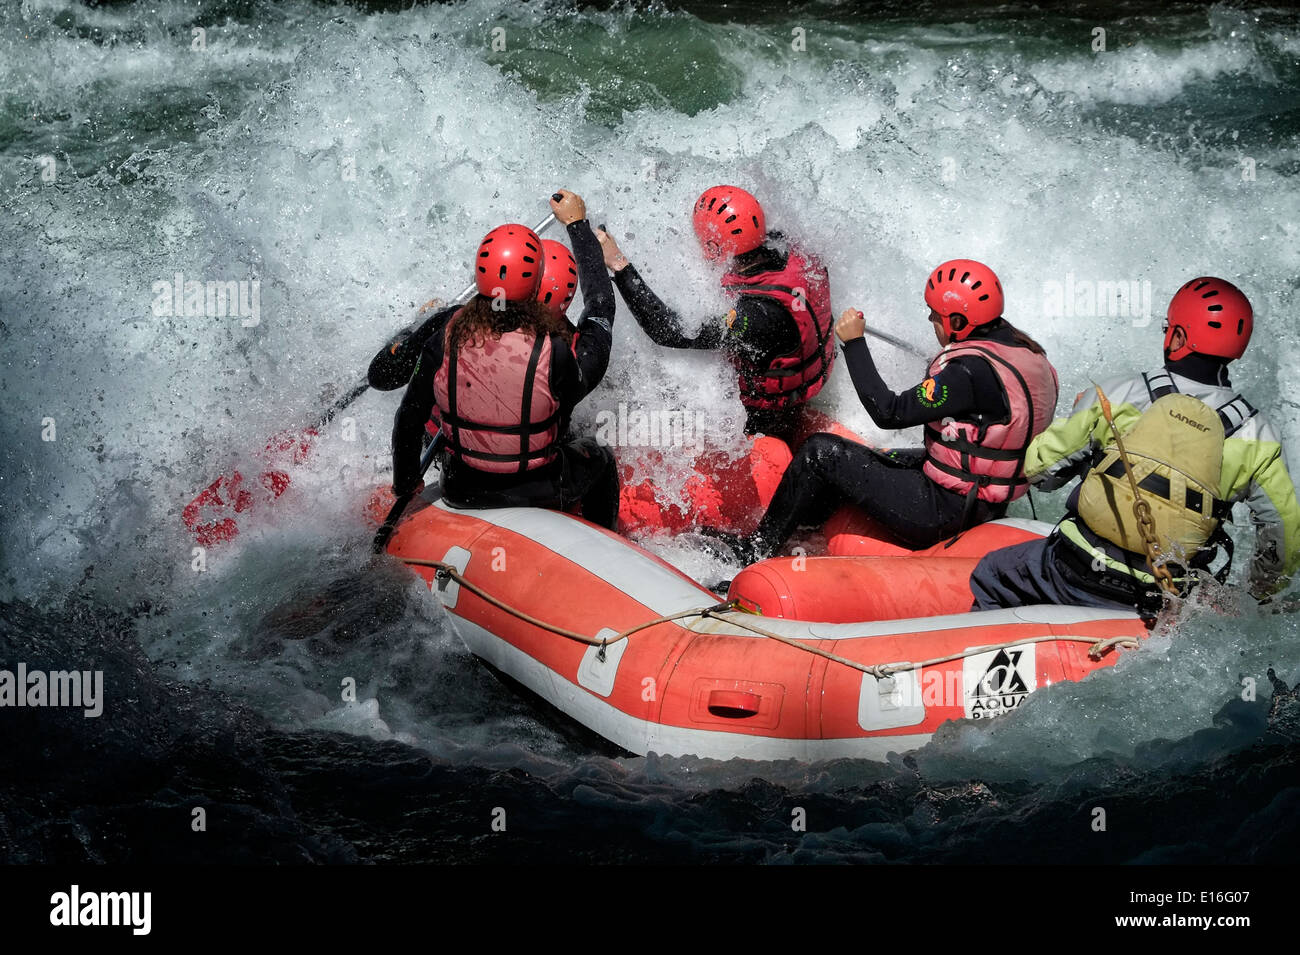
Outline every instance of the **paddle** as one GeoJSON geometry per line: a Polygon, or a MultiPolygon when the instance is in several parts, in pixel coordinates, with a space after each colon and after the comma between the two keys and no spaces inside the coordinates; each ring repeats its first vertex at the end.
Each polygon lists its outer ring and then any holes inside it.
{"type": "MultiPolygon", "coordinates": [[[[200,546],[207,547],[233,539],[240,532],[236,517],[249,511],[260,501],[273,502],[289,488],[291,478],[287,468],[303,463],[311,453],[313,442],[325,426],[370,388],[364,378],[324,410],[313,423],[297,431],[290,429],[274,435],[267,443],[259,456],[268,466],[256,478],[262,493],[245,486],[243,474],[237,469],[219,476],[198,494],[183,510],[181,518],[200,546]]],[[[458,305],[468,301],[477,290],[472,282],[452,303],[458,305]]],[[[552,212],[532,230],[540,235],[556,220],[552,212]]]]}
{"type": "MultiPolygon", "coordinates": [[[[415,490],[396,499],[376,534],[372,544],[372,553],[379,554],[383,552],[396,528],[398,521],[408,504],[417,495],[415,490]]],[[[422,456],[419,465],[419,473],[422,478],[435,456],[445,443],[445,435],[440,431],[432,440],[422,456]]]]}
{"type": "Polygon", "coordinates": [[[933,356],[928,355],[920,348],[894,336],[881,332],[869,327],[863,331],[868,335],[894,346],[902,350],[922,358],[927,359],[933,356]]]}

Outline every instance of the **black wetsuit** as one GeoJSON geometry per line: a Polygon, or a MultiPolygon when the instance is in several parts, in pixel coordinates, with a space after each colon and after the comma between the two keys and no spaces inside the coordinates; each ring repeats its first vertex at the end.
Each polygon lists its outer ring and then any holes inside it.
{"type": "MultiPolygon", "coordinates": [[[[651,290],[630,263],[615,275],[615,283],[634,318],[654,343],[663,347],[704,350],[721,349],[744,374],[760,377],[774,359],[797,351],[800,345],[799,331],[795,318],[780,303],[763,296],[739,294],[734,302],[734,314],[707,321],[695,337],[683,335],[681,317],[651,290]]],[[[769,434],[790,442],[799,425],[801,404],[778,409],[749,408],[745,430],[747,434],[769,434]]],[[[787,254],[768,244],[733,259],[731,270],[743,275],[782,270],[786,267],[787,254]]],[[[770,233],[769,239],[780,238],[770,233]]]]}
{"type": "MultiPolygon", "coordinates": [[[[830,434],[818,433],[803,443],[786,472],[744,556],[759,559],[772,555],[797,528],[822,525],[841,505],[856,504],[906,546],[915,549],[931,546],[972,526],[1004,515],[1007,505],[968,499],[969,495],[941,487],[922,472],[925,450],[880,451],[830,434]]],[[[844,358],[859,397],[879,428],[900,429],[951,418],[957,421],[1005,421],[1011,408],[1002,384],[987,360],[973,356],[960,356],[950,360],[938,375],[898,394],[889,389],[876,368],[864,337],[843,345],[844,358]]],[[[1014,329],[1002,320],[977,330],[968,340],[1015,343],[1014,329]]]]}
{"type": "MultiPolygon", "coordinates": [[[[443,499],[454,506],[475,507],[538,506],[565,510],[580,500],[584,518],[611,529],[616,525],[618,506],[618,471],[612,451],[589,438],[563,443],[558,458],[548,465],[519,473],[497,474],[470,467],[452,453],[446,454],[442,472],[443,499]]],[[[566,433],[571,410],[603,379],[609,361],[615,303],[599,244],[585,219],[567,227],[578,267],[584,305],[571,350],[559,336],[552,336],[552,358],[549,390],[561,407],[561,435],[566,433]]],[[[443,310],[415,334],[423,334],[424,343],[407,390],[396,415],[393,432],[394,466],[394,492],[399,495],[417,486],[421,435],[435,405],[434,379],[444,359],[444,328],[454,309],[443,310]]]]}

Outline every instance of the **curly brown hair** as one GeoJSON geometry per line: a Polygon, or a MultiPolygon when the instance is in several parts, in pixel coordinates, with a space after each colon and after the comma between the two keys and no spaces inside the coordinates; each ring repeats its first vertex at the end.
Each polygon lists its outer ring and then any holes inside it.
{"type": "Polygon", "coordinates": [[[536,336],[558,334],[568,347],[572,342],[573,328],[564,317],[555,315],[534,299],[501,303],[502,307],[491,296],[477,295],[453,316],[448,328],[448,346],[457,350],[466,343],[480,345],[491,339],[499,339],[505,334],[512,331],[530,332],[536,336]]]}

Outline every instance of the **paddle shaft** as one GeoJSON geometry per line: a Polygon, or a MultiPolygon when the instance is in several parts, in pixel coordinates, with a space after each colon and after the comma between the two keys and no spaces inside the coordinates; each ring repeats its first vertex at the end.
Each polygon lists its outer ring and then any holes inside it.
{"type": "Polygon", "coordinates": [[[927,355],[923,350],[901,339],[868,327],[865,330],[865,334],[871,336],[916,356],[927,359],[932,356],[927,355]]]}
{"type": "MultiPolygon", "coordinates": [[[[406,507],[415,495],[415,491],[397,498],[373,540],[372,552],[376,554],[382,553],[395,530],[398,521],[406,507]]],[[[437,453],[445,443],[445,437],[440,431],[430,443],[421,458],[419,465],[419,475],[423,477],[437,453]]]]}

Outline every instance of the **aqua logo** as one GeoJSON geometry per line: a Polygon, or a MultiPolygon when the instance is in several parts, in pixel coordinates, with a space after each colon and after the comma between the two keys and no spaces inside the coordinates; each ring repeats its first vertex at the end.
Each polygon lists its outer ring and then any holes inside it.
{"type": "Polygon", "coordinates": [[[1031,644],[1026,646],[1003,648],[967,657],[964,661],[966,696],[966,716],[973,719],[988,719],[1003,715],[1020,706],[1036,686],[1035,647],[1031,644]]]}

